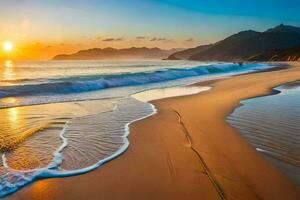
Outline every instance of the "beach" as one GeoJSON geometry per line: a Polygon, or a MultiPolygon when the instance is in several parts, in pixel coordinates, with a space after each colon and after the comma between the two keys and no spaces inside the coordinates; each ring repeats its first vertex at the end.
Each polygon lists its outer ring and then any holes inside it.
{"type": "Polygon", "coordinates": [[[242,138],[239,133],[225,122],[225,118],[238,106],[241,100],[271,93],[273,88],[281,84],[298,80],[300,76],[300,63],[288,63],[291,67],[287,69],[240,75],[214,81],[200,83],[200,85],[213,87],[211,90],[194,95],[156,100],[152,102],[158,110],[158,113],[147,118],[130,124],[129,147],[123,154],[90,173],[71,177],[46,179],[35,182],[6,198],[9,199],[209,199],[300,199],[299,189],[281,172],[271,164],[242,138]]]}

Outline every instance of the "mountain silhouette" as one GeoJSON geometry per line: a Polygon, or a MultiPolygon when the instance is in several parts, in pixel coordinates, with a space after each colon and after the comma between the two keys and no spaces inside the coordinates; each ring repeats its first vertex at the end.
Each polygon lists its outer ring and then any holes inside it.
{"type": "MultiPolygon", "coordinates": [[[[223,40],[211,45],[206,45],[177,52],[169,56],[178,59],[183,59],[203,61],[245,61],[249,60],[253,61],[256,59],[267,61],[276,54],[282,53],[293,54],[292,50],[297,50],[297,48],[292,48],[300,45],[300,28],[281,24],[264,32],[259,32],[251,30],[243,31],[233,35],[223,40]],[[180,55],[187,55],[186,52],[190,52],[191,54],[185,57],[180,55]],[[195,49],[201,49],[199,52],[195,51],[195,49]],[[202,50],[203,46],[205,48],[202,50]]],[[[285,56],[279,56],[278,59],[281,58],[284,62],[287,57],[285,56]]]]}
{"type": "Polygon", "coordinates": [[[160,59],[164,58],[177,51],[179,49],[164,50],[157,48],[135,47],[131,47],[133,48],[118,49],[112,48],[95,48],[91,49],[81,50],[73,54],[61,54],[54,57],[53,60],[120,60],[141,59],[160,59]]]}

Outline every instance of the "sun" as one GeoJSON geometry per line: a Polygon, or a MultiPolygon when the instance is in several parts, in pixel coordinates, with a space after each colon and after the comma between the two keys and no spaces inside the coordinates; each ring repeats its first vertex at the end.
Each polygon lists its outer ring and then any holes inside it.
{"type": "Polygon", "coordinates": [[[3,50],[6,52],[11,52],[13,49],[13,43],[9,41],[5,41],[3,44],[3,50]]]}

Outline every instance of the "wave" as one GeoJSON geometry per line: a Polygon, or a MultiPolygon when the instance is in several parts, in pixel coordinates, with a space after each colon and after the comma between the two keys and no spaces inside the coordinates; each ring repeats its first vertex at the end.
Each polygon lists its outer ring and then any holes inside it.
{"type": "Polygon", "coordinates": [[[53,153],[53,159],[46,167],[27,170],[18,170],[10,167],[5,153],[2,154],[2,158],[0,161],[5,169],[5,174],[1,176],[0,183],[0,199],[37,180],[48,178],[55,178],[73,176],[83,174],[91,171],[99,167],[105,163],[113,159],[121,154],[128,148],[129,144],[128,138],[129,132],[129,125],[134,122],[141,120],[155,114],[157,111],[155,107],[151,104],[138,101],[132,98],[124,100],[110,111],[102,113],[75,118],[68,120],[59,134],[62,143],[53,153]],[[64,161],[71,157],[76,159],[75,165],[70,168],[64,161]],[[86,154],[82,155],[77,152],[82,148],[86,154]],[[108,122],[110,122],[110,126],[107,126],[105,130],[102,130],[108,122]],[[79,146],[84,143],[87,146],[79,146]],[[86,163],[84,162],[88,159],[90,162],[86,163]],[[81,163],[87,164],[82,167],[81,163]]]}
{"type": "Polygon", "coordinates": [[[35,84],[12,85],[6,86],[0,86],[0,98],[6,97],[30,95],[66,94],[84,92],[112,88],[116,87],[133,86],[154,83],[174,80],[183,78],[207,75],[211,75],[241,71],[248,70],[259,70],[266,65],[260,64],[256,64],[246,64],[242,65],[236,64],[225,64],[206,66],[199,66],[191,68],[177,69],[171,68],[149,72],[129,73],[110,75],[97,75],[80,77],[76,77],[57,79],[52,79],[45,83],[35,84]]]}

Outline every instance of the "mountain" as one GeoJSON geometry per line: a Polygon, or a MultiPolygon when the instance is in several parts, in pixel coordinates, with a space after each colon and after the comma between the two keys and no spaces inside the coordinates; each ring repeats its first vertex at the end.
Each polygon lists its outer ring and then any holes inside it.
{"type": "Polygon", "coordinates": [[[187,59],[193,55],[198,54],[196,53],[200,53],[205,50],[206,50],[212,46],[211,44],[209,45],[204,45],[193,48],[188,49],[181,51],[175,53],[171,55],[166,59],[169,60],[178,60],[183,59],[183,60],[187,59]]]}
{"type": "Polygon", "coordinates": [[[243,31],[229,37],[221,41],[214,44],[213,46],[206,50],[191,56],[190,59],[195,60],[226,60],[224,61],[231,60],[239,60],[247,55],[252,54],[255,50],[255,44],[254,46],[252,42],[248,41],[256,37],[260,34],[259,32],[248,30],[250,31],[243,31]]]}
{"type": "Polygon", "coordinates": [[[295,32],[300,33],[300,27],[296,27],[282,24],[279,24],[281,25],[275,27],[275,28],[268,29],[266,32],[295,32]]]}
{"type": "MultiPolygon", "coordinates": [[[[243,61],[255,58],[255,56],[264,55],[271,52],[275,53],[279,48],[281,52],[284,49],[288,49],[300,45],[300,28],[281,24],[264,32],[259,32],[251,30],[245,31],[240,32],[229,37],[210,46],[201,52],[194,53],[186,59],[192,60],[207,61],[243,61]]],[[[175,53],[178,55],[185,52],[192,51],[192,53],[195,48],[182,51],[175,53]]],[[[173,56],[177,57],[173,54],[169,56],[173,56]]]]}
{"type": "Polygon", "coordinates": [[[171,54],[176,52],[179,49],[164,50],[157,48],[148,48],[144,47],[136,48],[138,47],[134,47],[130,48],[122,49],[108,48],[100,49],[102,48],[96,48],[78,51],[77,53],[67,55],[65,54],[58,55],[53,58],[53,60],[121,60],[142,59],[161,59],[167,57],[171,54]]]}
{"type": "Polygon", "coordinates": [[[280,49],[268,51],[258,55],[249,58],[249,61],[300,61],[300,45],[295,47],[284,49],[280,49]]]}

